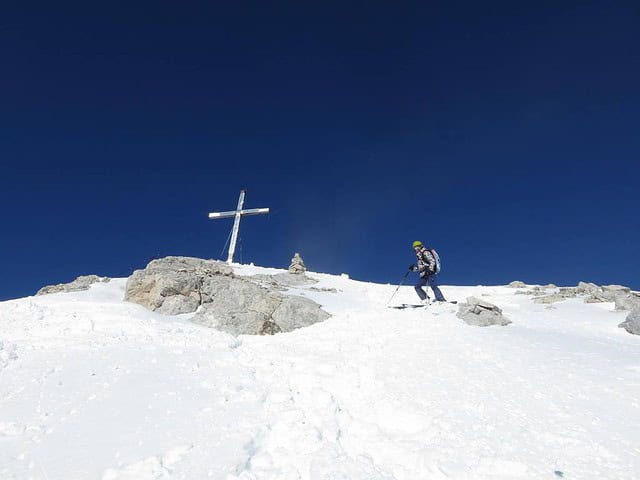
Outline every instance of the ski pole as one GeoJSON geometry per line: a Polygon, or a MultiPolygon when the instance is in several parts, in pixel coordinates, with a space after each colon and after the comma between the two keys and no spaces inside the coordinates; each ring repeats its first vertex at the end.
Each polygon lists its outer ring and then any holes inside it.
{"type": "Polygon", "coordinates": [[[404,283],[409,273],[411,273],[411,270],[408,270],[402,278],[400,282],[396,288],[392,295],[387,302],[385,306],[387,306],[395,295],[399,289],[404,283]]]}

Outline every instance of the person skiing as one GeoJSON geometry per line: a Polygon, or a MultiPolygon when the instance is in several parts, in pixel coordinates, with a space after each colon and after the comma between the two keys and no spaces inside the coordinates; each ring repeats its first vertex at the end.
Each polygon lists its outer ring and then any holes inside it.
{"type": "Polygon", "coordinates": [[[415,290],[423,303],[428,303],[429,296],[422,287],[427,286],[431,287],[434,293],[436,301],[442,302],[446,301],[436,282],[437,268],[436,259],[430,250],[425,248],[421,241],[415,240],[412,245],[417,257],[417,264],[410,265],[409,270],[413,272],[419,272],[420,276],[420,280],[415,286],[415,290]]]}

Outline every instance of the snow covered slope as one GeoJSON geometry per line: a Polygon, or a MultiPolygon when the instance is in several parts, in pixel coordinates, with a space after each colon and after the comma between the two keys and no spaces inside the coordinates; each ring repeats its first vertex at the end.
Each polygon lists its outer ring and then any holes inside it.
{"type": "MultiPolygon", "coordinates": [[[[473,294],[498,305],[513,323],[505,327],[471,327],[456,317],[454,304],[434,305],[426,309],[393,310],[384,307],[395,286],[370,284],[323,274],[308,274],[319,280],[316,289],[292,290],[322,304],[334,317],[308,328],[274,336],[237,338],[189,323],[188,316],[167,317],[123,301],[125,279],[117,279],[84,292],[55,294],[0,303],[0,479],[135,479],[314,480],[381,479],[640,479],[640,339],[617,327],[626,314],[613,311],[613,304],[586,304],[580,299],[571,299],[548,308],[507,287],[442,287],[447,298],[461,300],[473,294]]],[[[392,303],[414,303],[417,297],[411,287],[402,287],[392,303]]],[[[236,274],[272,273],[276,270],[236,265],[236,274]]]]}

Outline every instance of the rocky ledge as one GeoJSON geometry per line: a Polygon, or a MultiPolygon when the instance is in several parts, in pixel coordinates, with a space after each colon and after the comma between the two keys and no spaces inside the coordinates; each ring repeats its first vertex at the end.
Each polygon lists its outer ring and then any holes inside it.
{"type": "Polygon", "coordinates": [[[315,282],[299,274],[284,273],[273,276],[240,277],[234,274],[232,268],[223,262],[187,257],[167,257],[151,261],[145,269],[135,271],[127,281],[125,300],[140,304],[151,310],[171,315],[197,312],[192,318],[193,322],[221,330],[234,335],[245,334],[259,335],[286,332],[322,321],[331,316],[316,303],[302,296],[286,295],[283,291],[287,286],[311,284],[315,282]]]}

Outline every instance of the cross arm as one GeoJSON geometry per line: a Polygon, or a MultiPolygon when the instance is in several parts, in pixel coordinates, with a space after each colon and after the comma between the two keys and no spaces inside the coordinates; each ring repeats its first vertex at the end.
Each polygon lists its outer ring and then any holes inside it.
{"type": "Polygon", "coordinates": [[[264,214],[269,213],[269,208],[259,208],[257,209],[250,209],[237,211],[233,211],[219,212],[209,213],[208,217],[212,219],[226,218],[235,217],[238,213],[242,216],[255,215],[260,214],[264,214]]]}
{"type": "Polygon", "coordinates": [[[269,213],[269,208],[258,208],[256,209],[252,209],[242,210],[241,209],[240,214],[244,216],[249,215],[264,214],[269,213]]]}
{"type": "Polygon", "coordinates": [[[219,212],[209,213],[208,217],[211,218],[224,218],[233,217],[236,215],[236,211],[228,211],[226,212],[219,212]]]}

